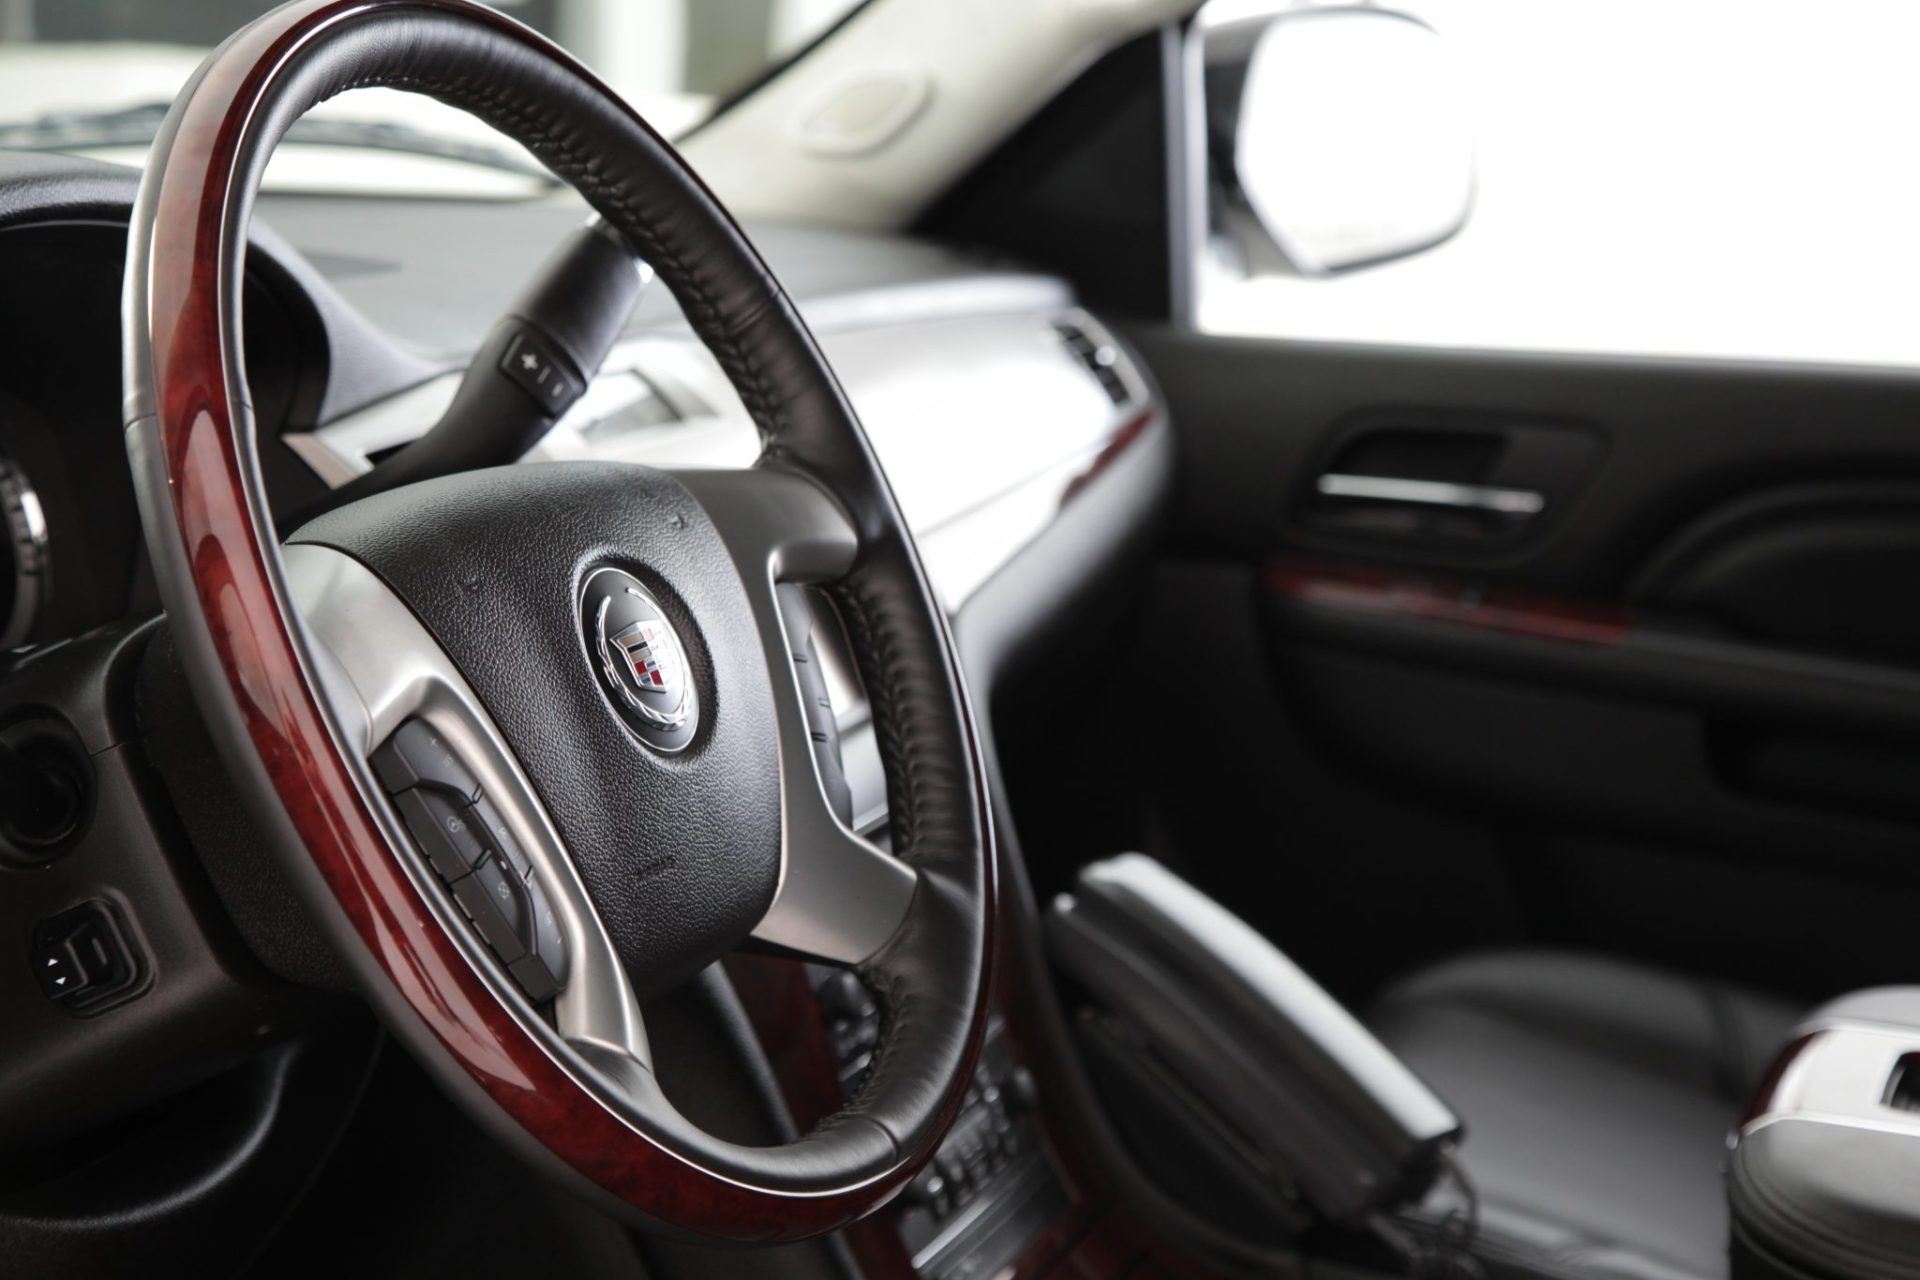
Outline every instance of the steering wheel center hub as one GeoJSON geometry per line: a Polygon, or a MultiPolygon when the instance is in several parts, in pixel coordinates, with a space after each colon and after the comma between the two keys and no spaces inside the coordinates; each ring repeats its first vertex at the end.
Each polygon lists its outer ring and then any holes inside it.
{"type": "Polygon", "coordinates": [[[724,541],[698,500],[670,475],[628,465],[557,461],[449,476],[327,512],[295,533],[290,541],[331,546],[371,568],[428,628],[464,678],[536,785],[643,999],[666,990],[737,945],[766,913],[781,876],[781,785],[774,696],[749,597],[724,541]]]}

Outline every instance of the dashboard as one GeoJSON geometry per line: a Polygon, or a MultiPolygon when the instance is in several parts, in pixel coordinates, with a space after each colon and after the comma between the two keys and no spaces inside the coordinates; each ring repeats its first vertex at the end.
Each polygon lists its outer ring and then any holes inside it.
{"type": "MultiPolygon", "coordinates": [[[[0,229],[0,272],[8,297],[28,304],[0,308],[0,571],[0,651],[66,640],[120,618],[156,613],[160,606],[146,558],[121,429],[120,300],[126,234],[123,224],[53,218],[0,229]]],[[[265,262],[247,286],[246,305],[252,391],[264,421],[285,422],[312,408],[310,386],[325,361],[311,326],[302,327],[287,276],[265,262]]],[[[302,491],[282,477],[289,494],[302,491]]]]}
{"type": "Polygon", "coordinates": [[[11,298],[31,299],[34,305],[0,308],[0,508],[6,523],[0,578],[0,648],[13,649],[65,638],[157,602],[141,596],[138,568],[141,540],[128,468],[100,465],[115,450],[125,455],[119,432],[118,301],[120,256],[111,233],[101,228],[56,225],[0,235],[0,272],[11,298]]]}
{"type": "MultiPolygon", "coordinates": [[[[1152,409],[1151,389],[1102,324],[1076,306],[1064,284],[911,240],[802,228],[749,226],[749,232],[797,299],[862,419],[948,606],[954,610],[1043,524],[1063,494],[1125,427],[1152,409]]],[[[380,319],[413,352],[454,365],[397,395],[286,436],[289,446],[329,486],[343,484],[420,435],[450,403],[464,359],[547,251],[586,217],[574,203],[521,206],[480,222],[467,211],[457,242],[443,232],[463,207],[269,196],[260,213],[288,236],[357,310],[380,319]],[[355,247],[369,242],[403,249],[378,259],[355,247]],[[474,260],[490,264],[484,277],[471,270],[474,260]]],[[[760,452],[757,432],[717,362],[691,335],[664,288],[652,287],[588,390],[529,457],[529,461],[600,458],[667,467],[748,466],[760,452]]]]}
{"type": "MultiPolygon", "coordinates": [[[[1159,415],[1151,386],[1111,333],[1059,281],[912,240],[803,228],[749,226],[749,232],[796,299],[858,412],[919,543],[933,586],[952,615],[1052,522],[1066,500],[1159,415]]],[[[452,402],[469,352],[553,245],[581,223],[586,210],[573,202],[488,208],[434,203],[266,196],[260,210],[359,314],[381,316],[398,342],[437,370],[402,390],[343,411],[312,428],[292,423],[281,439],[306,472],[331,488],[345,484],[422,435],[452,402]],[[463,235],[445,234],[457,218],[463,235]]],[[[749,467],[761,451],[759,433],[715,358],[694,338],[666,290],[652,286],[587,390],[527,457],[527,461],[598,459],[671,467],[749,467]]],[[[837,623],[824,608],[814,620],[858,831],[875,839],[884,836],[887,789],[871,718],[837,623]]]]}
{"type": "MultiPolygon", "coordinates": [[[[748,228],[799,303],[868,429],[946,605],[956,611],[1051,520],[1064,499],[1121,444],[1159,417],[1152,387],[1112,334],[1054,279],[916,240],[791,226],[748,228]]],[[[244,310],[249,389],[262,436],[270,506],[285,518],[425,433],[451,400],[467,355],[550,249],[587,216],[574,200],[514,203],[270,195],[261,197],[244,310]]],[[[0,649],[54,642],[128,615],[158,610],[120,442],[119,312],[124,242],[122,225],[52,207],[35,219],[30,201],[0,209],[0,270],[12,296],[34,302],[0,312],[0,649]]],[[[666,290],[649,290],[596,378],[527,460],[600,458],[668,467],[748,466],[759,453],[759,436],[718,364],[692,335],[666,290]]],[[[60,196],[76,174],[132,197],[132,174],[71,160],[49,187],[44,157],[33,159],[34,179],[60,196]]]]}
{"type": "MultiPolygon", "coordinates": [[[[1123,343],[1058,280],[1008,263],[909,238],[750,224],[749,233],[793,295],[861,416],[953,623],[991,751],[1003,672],[1102,643],[1124,598],[1108,574],[1119,547],[1137,545],[1166,489],[1171,436],[1157,391],[1123,343]],[[1104,606],[1087,607],[1096,579],[1104,606]]],[[[577,202],[498,203],[271,195],[260,198],[244,290],[244,353],[266,498],[285,536],[318,501],[429,430],[451,399],[467,360],[515,293],[587,214],[577,202]]],[[[0,409],[0,643],[17,671],[70,642],[119,644],[161,609],[143,539],[124,444],[120,332],[126,225],[137,174],[67,157],[0,155],[0,409]]],[[[961,1276],[1019,1255],[1066,1201],[1045,1157],[1010,1014],[997,1018],[982,1074],[937,1165],[901,1202],[884,1243],[922,1276],[961,1276]]],[[[751,465],[762,443],[740,400],[662,287],[646,293],[593,382],[526,460],[601,459],[680,468],[751,465]]],[[[858,830],[884,845],[888,792],[867,702],[830,608],[814,620],[858,830]]],[[[857,1077],[876,1015],[814,974],[830,1044],[816,1073],[833,1096],[857,1077]]],[[[238,895],[180,780],[154,759],[205,871],[253,955],[277,966],[260,918],[233,908],[238,895]]],[[[137,1056],[169,1031],[162,1002],[142,999],[86,1024],[101,1060],[137,1056]]],[[[58,1064],[37,1052],[0,1063],[0,1088],[32,1094],[58,1064]]],[[[1083,662],[1062,655],[1019,710],[1039,716],[1083,662]]],[[[43,898],[95,856],[89,844],[40,877],[43,898]]],[[[99,1107],[129,1107],[141,1098],[100,1095],[99,1107]]],[[[39,1012],[38,993],[11,993],[39,1012]]]]}

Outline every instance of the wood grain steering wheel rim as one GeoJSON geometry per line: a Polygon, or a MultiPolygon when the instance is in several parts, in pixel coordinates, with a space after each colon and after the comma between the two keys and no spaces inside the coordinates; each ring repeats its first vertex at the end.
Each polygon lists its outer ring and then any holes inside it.
{"type": "MultiPolygon", "coordinates": [[[[155,142],[133,218],[125,308],[128,442],[147,535],[176,642],[203,716],[289,879],[386,1021],[461,1102],[532,1163],[626,1220],[704,1237],[772,1242],[832,1231],[887,1201],[927,1161],[962,1102],[985,1027],[995,884],[986,784],[957,661],[911,538],[854,416],[786,295],[716,200],[630,108],[563,52],[516,22],[467,0],[296,0],[249,25],[213,53],[187,85],[155,142]],[[363,84],[412,89],[466,108],[529,147],[647,257],[734,382],[767,443],[755,470],[649,483],[699,508],[697,524],[734,488],[761,514],[804,509],[816,528],[736,561],[765,642],[766,602],[782,574],[813,582],[841,605],[870,691],[887,768],[894,847],[911,877],[899,924],[874,951],[823,944],[822,955],[857,968],[879,996],[885,1031],[869,1085],[841,1116],[784,1148],[735,1149],[652,1115],[543,1025],[457,931],[406,853],[403,828],[370,770],[366,727],[350,723],[327,686],[333,657],[302,616],[266,499],[243,367],[240,306],[248,223],[264,160],[290,123],[316,101],[363,84]]],[[[769,915],[789,904],[777,937],[811,939],[802,853],[794,842],[807,791],[781,736],[781,879],[769,915]]],[[[565,471],[511,467],[486,481],[521,496],[564,479],[565,471]]],[[[777,663],[772,668],[783,736],[791,718],[777,663]]],[[[856,847],[828,831],[837,858],[856,847]]]]}

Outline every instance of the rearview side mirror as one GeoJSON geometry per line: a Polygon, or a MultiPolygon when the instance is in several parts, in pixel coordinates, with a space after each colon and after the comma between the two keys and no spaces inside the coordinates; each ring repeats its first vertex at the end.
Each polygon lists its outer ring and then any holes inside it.
{"type": "Polygon", "coordinates": [[[1197,14],[1190,36],[1190,72],[1202,94],[1207,193],[1206,246],[1227,270],[1246,276],[1284,272],[1325,275],[1406,256],[1438,245],[1460,231],[1470,215],[1474,190],[1473,142],[1463,84],[1438,33],[1414,17],[1385,9],[1349,6],[1286,9],[1276,13],[1272,1],[1214,0],[1197,14]]]}

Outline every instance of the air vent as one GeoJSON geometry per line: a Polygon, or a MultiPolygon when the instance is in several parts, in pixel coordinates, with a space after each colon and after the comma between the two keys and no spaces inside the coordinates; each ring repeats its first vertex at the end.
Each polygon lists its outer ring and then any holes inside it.
{"type": "Polygon", "coordinates": [[[1110,342],[1098,341],[1091,337],[1082,326],[1070,320],[1055,320],[1053,326],[1070,352],[1099,382],[1115,406],[1127,405],[1132,398],[1128,387],[1117,368],[1120,356],[1118,349],[1110,342]]]}

